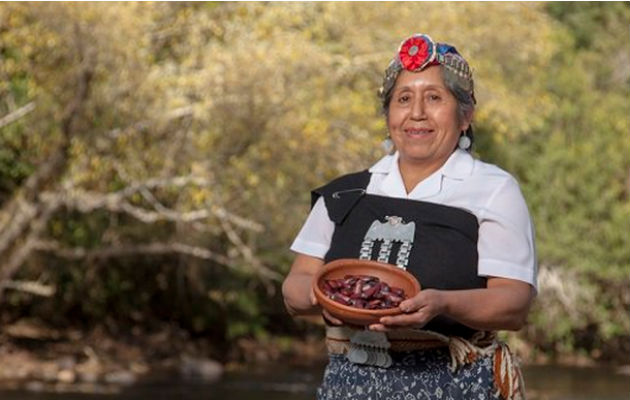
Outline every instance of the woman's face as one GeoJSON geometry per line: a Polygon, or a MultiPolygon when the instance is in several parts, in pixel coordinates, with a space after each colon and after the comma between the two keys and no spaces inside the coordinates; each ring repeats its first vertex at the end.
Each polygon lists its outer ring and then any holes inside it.
{"type": "Polygon", "coordinates": [[[464,118],[461,122],[457,114],[457,101],[445,85],[443,81],[441,67],[437,66],[431,66],[420,72],[411,72],[404,69],[398,77],[392,93],[391,101],[389,105],[388,126],[390,135],[399,152],[401,162],[415,164],[421,164],[438,168],[447,160],[457,144],[461,131],[467,129],[471,118],[464,118]]]}

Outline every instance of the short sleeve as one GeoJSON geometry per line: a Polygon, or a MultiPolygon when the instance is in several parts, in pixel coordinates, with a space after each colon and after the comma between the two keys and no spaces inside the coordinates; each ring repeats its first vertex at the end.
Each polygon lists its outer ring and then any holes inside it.
{"type": "Polygon", "coordinates": [[[479,216],[480,221],[478,245],[479,260],[478,265],[478,272],[480,276],[509,278],[527,282],[537,289],[537,261],[534,229],[526,203],[517,182],[512,178],[505,180],[492,194],[479,216]]]}
{"type": "Polygon", "coordinates": [[[303,254],[323,259],[329,249],[335,225],[330,219],[324,201],[323,197],[319,197],[315,203],[310,213],[301,229],[290,248],[292,251],[303,254]]]}

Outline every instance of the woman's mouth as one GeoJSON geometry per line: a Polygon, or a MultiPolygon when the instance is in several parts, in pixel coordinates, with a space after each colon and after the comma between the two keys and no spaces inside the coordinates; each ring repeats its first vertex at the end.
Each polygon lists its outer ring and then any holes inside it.
{"type": "Polygon", "coordinates": [[[432,129],[424,128],[408,128],[403,130],[405,133],[411,136],[417,136],[426,135],[432,133],[433,131],[432,129]]]}

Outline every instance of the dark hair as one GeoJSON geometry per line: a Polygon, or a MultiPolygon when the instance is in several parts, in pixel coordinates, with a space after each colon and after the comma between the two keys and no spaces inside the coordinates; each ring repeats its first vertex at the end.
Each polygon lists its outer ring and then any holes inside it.
{"type": "MultiPolygon", "coordinates": [[[[445,85],[455,98],[457,102],[457,114],[460,121],[468,116],[472,115],[475,108],[476,102],[475,98],[469,91],[464,89],[460,84],[457,76],[447,68],[442,67],[442,75],[445,85]]],[[[470,138],[471,144],[466,151],[471,151],[474,141],[472,124],[470,124],[464,134],[470,138]]]]}

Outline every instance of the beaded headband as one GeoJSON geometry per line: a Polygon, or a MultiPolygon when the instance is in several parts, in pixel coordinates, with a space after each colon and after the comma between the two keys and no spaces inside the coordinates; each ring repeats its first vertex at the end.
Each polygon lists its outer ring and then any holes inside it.
{"type": "Polygon", "coordinates": [[[474,84],[471,70],[467,62],[457,51],[453,46],[443,43],[435,43],[428,35],[422,34],[415,34],[404,40],[399,47],[397,54],[386,69],[383,84],[379,91],[381,97],[385,96],[393,87],[398,76],[403,69],[414,72],[421,71],[431,65],[441,65],[453,74],[459,86],[470,94],[474,102],[476,102],[474,96],[474,84]]]}

